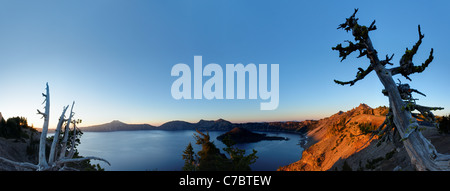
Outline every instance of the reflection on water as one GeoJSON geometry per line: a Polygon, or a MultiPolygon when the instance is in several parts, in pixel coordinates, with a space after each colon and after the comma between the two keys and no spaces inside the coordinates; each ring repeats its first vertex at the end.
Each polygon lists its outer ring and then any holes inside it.
{"type": "MultiPolygon", "coordinates": [[[[180,171],[184,163],[181,156],[189,142],[191,142],[195,152],[201,151],[201,146],[195,144],[195,140],[193,137],[194,131],[189,130],[181,131],[170,131],[149,130],[145,131],[127,131],[105,132],[84,132],[78,149],[81,155],[86,156],[96,156],[104,158],[110,162],[112,166],[109,166],[103,162],[91,161],[93,164],[98,163],[107,170],[122,171],[146,171],[150,170],[167,171],[180,171]]],[[[283,166],[299,160],[303,149],[298,143],[304,138],[299,135],[283,133],[265,133],[271,136],[289,137],[289,141],[261,141],[256,143],[238,144],[239,148],[247,150],[248,154],[254,149],[258,151],[257,156],[259,157],[253,165],[251,165],[252,170],[263,171],[275,171],[279,166],[283,166]]],[[[222,131],[213,131],[209,133],[216,146],[224,153],[226,153],[221,149],[227,147],[222,143],[215,138],[225,132],[222,131]]]]}

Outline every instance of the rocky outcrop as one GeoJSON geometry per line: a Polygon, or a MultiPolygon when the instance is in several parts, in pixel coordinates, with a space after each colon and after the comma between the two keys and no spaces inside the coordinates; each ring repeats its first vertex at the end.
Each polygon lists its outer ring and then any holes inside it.
{"type": "MultiPolygon", "coordinates": [[[[317,171],[336,170],[369,171],[373,170],[378,171],[404,171],[415,170],[403,144],[401,141],[379,141],[377,136],[370,140],[369,128],[376,128],[383,122],[388,111],[388,107],[380,107],[373,109],[365,104],[362,104],[357,107],[346,112],[341,111],[327,118],[322,119],[307,132],[308,142],[304,147],[305,149],[302,154],[302,158],[298,161],[289,165],[279,168],[280,171],[317,171]]],[[[446,134],[439,134],[436,128],[427,123],[418,123],[421,125],[422,133],[436,148],[439,153],[450,153],[450,135],[446,134]]]]}
{"type": "Polygon", "coordinates": [[[305,146],[306,149],[303,151],[301,160],[284,167],[280,167],[279,170],[286,171],[321,171],[330,170],[337,161],[348,158],[368,147],[373,140],[369,140],[371,136],[369,133],[365,133],[363,128],[370,127],[375,128],[382,124],[385,118],[384,114],[388,112],[388,108],[384,107],[373,109],[365,104],[360,104],[359,106],[346,112],[341,111],[329,117],[319,120],[317,124],[306,133],[308,137],[308,142],[305,146]]]}

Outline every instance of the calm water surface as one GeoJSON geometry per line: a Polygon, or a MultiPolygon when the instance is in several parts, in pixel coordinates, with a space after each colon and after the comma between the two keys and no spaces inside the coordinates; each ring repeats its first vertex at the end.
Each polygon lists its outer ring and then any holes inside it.
{"type": "MultiPolygon", "coordinates": [[[[171,131],[147,130],[145,131],[127,131],[105,132],[84,132],[78,149],[81,155],[86,156],[98,156],[106,159],[112,164],[109,166],[104,162],[90,161],[93,163],[99,163],[105,170],[120,171],[150,171],[154,170],[161,171],[179,171],[185,165],[181,155],[190,141],[193,146],[195,154],[201,150],[201,146],[196,144],[193,135],[196,132],[191,130],[179,131],[171,131]]],[[[256,149],[258,158],[255,163],[251,166],[252,170],[261,171],[273,171],[280,167],[299,160],[303,150],[298,143],[305,138],[297,134],[279,133],[269,133],[263,132],[270,136],[275,136],[288,137],[289,141],[261,141],[256,143],[240,144],[236,146],[247,151],[248,155],[252,149],[256,149]]],[[[221,131],[213,131],[209,133],[214,144],[224,153],[223,148],[227,147],[221,142],[215,138],[225,132],[221,131]]]]}

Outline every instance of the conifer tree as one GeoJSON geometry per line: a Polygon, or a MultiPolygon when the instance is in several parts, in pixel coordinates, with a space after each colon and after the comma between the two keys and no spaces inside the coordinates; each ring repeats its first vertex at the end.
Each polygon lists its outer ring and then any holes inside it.
{"type": "Polygon", "coordinates": [[[192,146],[191,143],[189,143],[182,155],[183,160],[185,160],[185,164],[182,169],[184,171],[195,171],[196,169],[196,167],[195,154],[192,146]]]}
{"type": "Polygon", "coordinates": [[[366,56],[370,62],[366,69],[358,68],[355,79],[348,81],[343,81],[335,80],[335,83],[342,85],[348,85],[352,86],[357,82],[365,77],[374,70],[385,89],[381,92],[389,98],[390,113],[388,113],[384,122],[378,129],[379,135],[386,135],[395,132],[399,133],[413,165],[419,170],[450,170],[449,160],[450,156],[438,153],[430,141],[425,138],[419,130],[420,128],[416,119],[419,118],[429,121],[436,125],[437,123],[432,111],[442,109],[441,107],[430,107],[418,105],[412,95],[414,93],[425,95],[417,90],[410,88],[409,84],[395,83],[393,76],[399,74],[411,81],[410,75],[423,72],[433,60],[433,50],[432,48],[427,59],[420,65],[413,64],[413,58],[422,42],[424,36],[421,32],[420,24],[418,27],[418,33],[419,39],[411,49],[406,48],[404,55],[401,58],[397,67],[387,68],[386,65],[394,65],[391,61],[394,55],[386,56],[384,60],[380,60],[370,38],[369,33],[377,29],[374,20],[369,27],[358,24],[358,18],[356,18],[357,8],[354,12],[343,24],[339,25],[338,29],[342,29],[348,32],[351,31],[355,41],[345,41],[347,46],[339,44],[331,49],[338,51],[341,62],[347,58],[347,56],[354,52],[359,52],[358,58],[366,56]],[[417,110],[420,114],[411,112],[417,110]]]}

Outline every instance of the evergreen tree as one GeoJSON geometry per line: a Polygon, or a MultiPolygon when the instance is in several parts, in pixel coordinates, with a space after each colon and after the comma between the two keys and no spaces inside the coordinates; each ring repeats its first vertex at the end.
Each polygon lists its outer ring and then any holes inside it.
{"type": "Polygon", "coordinates": [[[250,165],[256,162],[257,157],[256,155],[257,151],[254,149],[252,150],[252,154],[250,154],[246,156],[244,156],[246,151],[244,149],[240,149],[234,146],[236,143],[232,140],[230,139],[230,135],[228,135],[222,140],[223,142],[227,147],[223,149],[223,150],[229,154],[231,162],[231,166],[230,170],[241,171],[249,171],[251,170],[250,165]]]}
{"type": "Polygon", "coordinates": [[[229,160],[224,153],[223,155],[218,148],[214,144],[210,139],[209,133],[203,133],[197,130],[198,134],[194,134],[194,138],[196,139],[196,144],[201,145],[203,149],[197,153],[199,155],[195,155],[191,144],[189,144],[183,152],[182,156],[185,161],[185,166],[184,164],[183,170],[188,171],[196,170],[203,171],[246,171],[251,170],[250,165],[254,163],[258,157],[256,155],[257,151],[253,149],[252,154],[245,156],[245,150],[237,148],[232,140],[227,137],[222,140],[227,147],[223,149],[230,157],[229,160]],[[198,156],[198,160],[194,160],[196,156],[198,156]]]}
{"type": "Polygon", "coordinates": [[[446,116],[442,116],[442,117],[439,121],[439,129],[438,129],[440,133],[446,133],[446,134],[450,133],[450,115],[446,116]]]}
{"type": "MultiPolygon", "coordinates": [[[[8,118],[8,120],[6,122],[6,136],[4,137],[11,138],[20,138],[22,125],[24,122],[22,119],[24,119],[24,118],[18,117],[14,117],[12,118],[8,118]]],[[[25,119],[25,123],[26,123],[26,119],[25,119]]]]}
{"type": "Polygon", "coordinates": [[[199,160],[198,170],[203,171],[210,171],[227,170],[229,166],[228,161],[228,160],[225,155],[220,153],[220,151],[210,140],[210,138],[209,133],[205,134],[197,130],[195,131],[199,134],[194,134],[194,138],[197,140],[196,144],[201,145],[202,145],[202,150],[198,152],[199,160]]]}
{"type": "Polygon", "coordinates": [[[0,137],[6,137],[6,122],[3,117],[2,119],[1,117],[0,122],[0,137]]]}
{"type": "Polygon", "coordinates": [[[192,146],[191,143],[189,143],[184,152],[183,150],[183,154],[182,156],[184,161],[185,159],[185,164],[182,169],[184,171],[195,171],[196,169],[196,165],[195,156],[194,156],[195,154],[192,146]]]}

